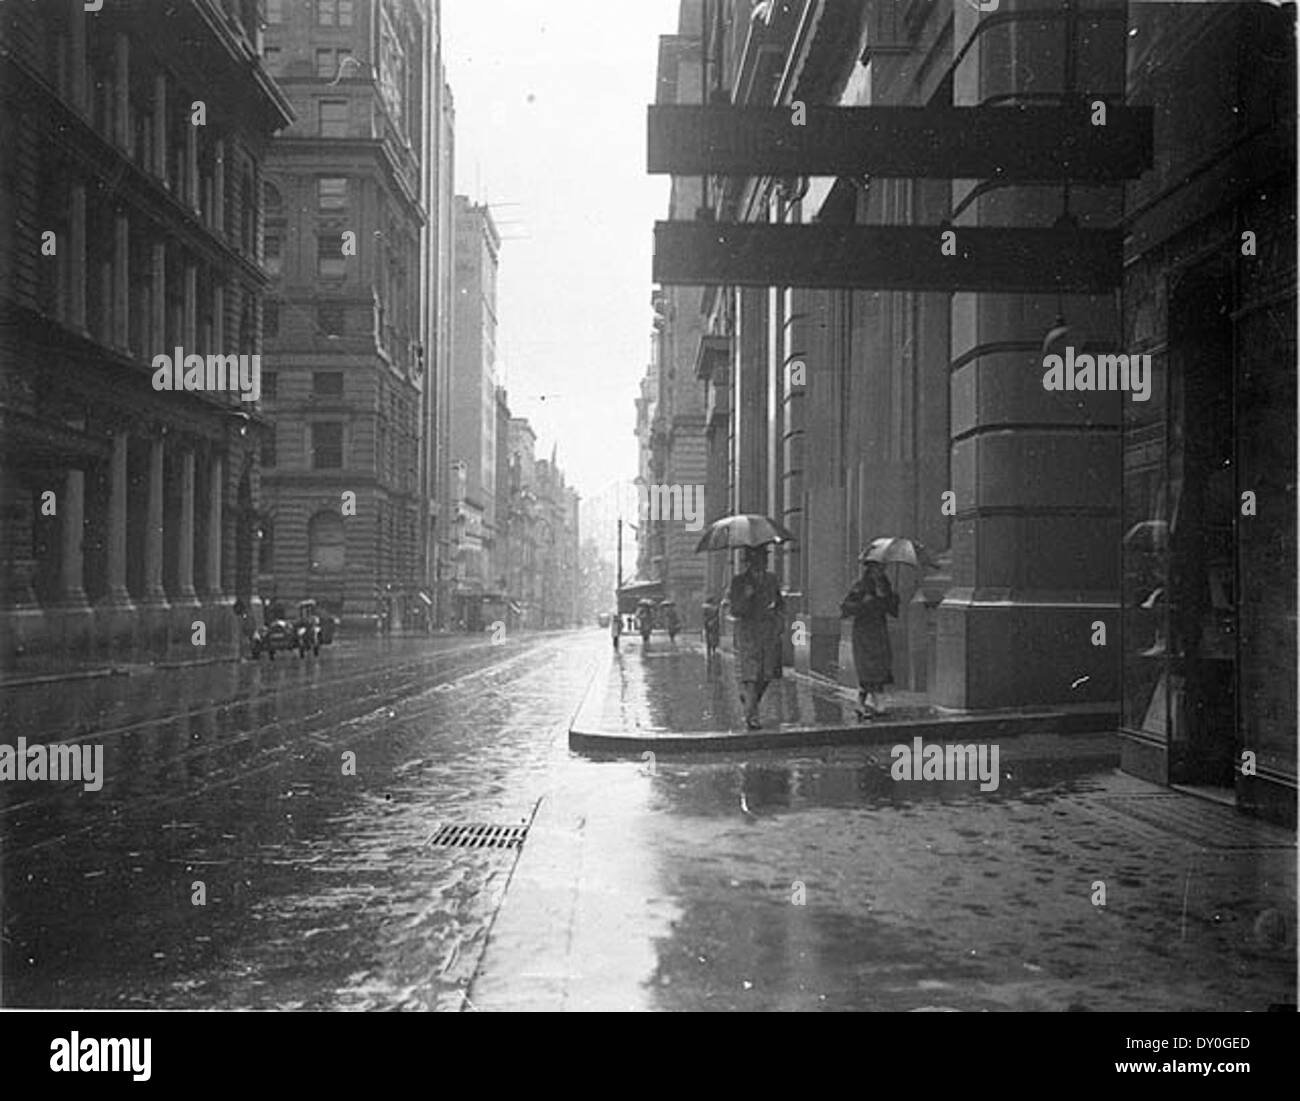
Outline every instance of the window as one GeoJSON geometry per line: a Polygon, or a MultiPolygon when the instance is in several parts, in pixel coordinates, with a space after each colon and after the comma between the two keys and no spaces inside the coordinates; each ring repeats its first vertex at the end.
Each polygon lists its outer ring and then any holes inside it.
{"type": "Polygon", "coordinates": [[[264,240],[264,267],[268,274],[277,276],[281,273],[282,267],[281,242],[279,235],[267,234],[264,240]]]}
{"type": "Polygon", "coordinates": [[[279,69],[281,53],[281,49],[277,47],[266,46],[263,50],[263,59],[265,68],[270,72],[277,73],[279,69]]]}
{"type": "Polygon", "coordinates": [[[320,137],[348,137],[348,102],[344,100],[320,100],[320,137]]]}
{"type": "Polygon", "coordinates": [[[278,25],[284,23],[284,0],[267,0],[266,7],[266,18],[268,25],[278,25]]]}
{"type": "Polygon", "coordinates": [[[313,393],[314,397],[331,398],[342,398],[344,391],[343,373],[339,371],[313,372],[313,393]]]}
{"type": "Polygon", "coordinates": [[[340,336],[344,334],[344,323],[345,317],[343,304],[334,303],[326,303],[318,305],[317,314],[317,323],[320,334],[328,336],[340,336]]]}
{"type": "Polygon", "coordinates": [[[267,216],[282,214],[282,198],[278,188],[269,182],[263,182],[263,197],[264,211],[267,216]]]}
{"type": "Polygon", "coordinates": [[[262,376],[262,393],[263,399],[269,399],[274,400],[277,396],[277,373],[273,371],[263,371],[262,376]]]}
{"type": "Polygon", "coordinates": [[[317,512],[310,520],[308,525],[309,561],[311,570],[342,570],[345,566],[345,541],[343,519],[337,510],[317,512]]]}
{"type": "Polygon", "coordinates": [[[276,438],[274,426],[270,426],[263,434],[261,449],[261,465],[265,468],[272,468],[276,466],[276,438]]]}
{"type": "Polygon", "coordinates": [[[279,336],[280,306],[278,301],[268,299],[264,302],[263,311],[263,336],[275,338],[279,336]]]}
{"type": "Polygon", "coordinates": [[[343,424],[339,422],[315,422],[311,426],[313,469],[337,469],[343,467],[343,424]]]}
{"type": "Polygon", "coordinates": [[[319,235],[318,240],[318,259],[317,268],[318,278],[341,279],[346,276],[346,259],[342,254],[342,237],[338,235],[319,235]]]}
{"type": "Polygon", "coordinates": [[[333,210],[346,208],[348,195],[348,180],[344,178],[319,178],[318,183],[318,204],[320,210],[333,210]]]}
{"type": "Polygon", "coordinates": [[[317,0],[316,6],[318,26],[329,26],[350,27],[353,23],[353,0],[317,0]]]}
{"type": "Polygon", "coordinates": [[[316,74],[318,78],[334,81],[349,74],[344,71],[345,59],[352,57],[351,49],[345,48],[335,49],[329,48],[317,48],[316,53],[316,74]]]}

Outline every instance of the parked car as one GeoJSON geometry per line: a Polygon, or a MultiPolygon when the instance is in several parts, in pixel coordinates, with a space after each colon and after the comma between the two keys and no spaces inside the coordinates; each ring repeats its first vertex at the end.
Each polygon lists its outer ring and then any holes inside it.
{"type": "Polygon", "coordinates": [[[277,651],[298,650],[300,658],[303,654],[299,631],[286,619],[276,618],[256,630],[251,638],[251,654],[254,659],[260,659],[261,653],[267,653],[269,660],[274,660],[277,651]]]}

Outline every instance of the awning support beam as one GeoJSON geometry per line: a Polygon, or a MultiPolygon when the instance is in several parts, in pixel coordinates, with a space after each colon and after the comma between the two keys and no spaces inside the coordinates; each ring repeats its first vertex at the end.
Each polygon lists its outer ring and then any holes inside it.
{"type": "Polygon", "coordinates": [[[1086,95],[1070,106],[861,107],[803,106],[798,125],[792,108],[713,105],[652,105],[648,117],[648,171],[654,175],[763,177],[859,176],[949,179],[1113,183],[1136,178],[1153,166],[1153,109],[1108,102],[1103,97],[1086,95]]]}
{"type": "Polygon", "coordinates": [[[1105,293],[1119,285],[1122,273],[1122,230],[1069,228],[912,227],[811,224],[723,223],[674,221],[656,223],[653,280],[664,285],[787,287],[908,291],[1020,293],[1105,293]]]}

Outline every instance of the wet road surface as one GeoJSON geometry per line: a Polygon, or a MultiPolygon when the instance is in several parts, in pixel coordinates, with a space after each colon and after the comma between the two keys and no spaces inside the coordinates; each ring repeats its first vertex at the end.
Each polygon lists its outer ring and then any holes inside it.
{"type": "Polygon", "coordinates": [[[0,837],[3,841],[3,1002],[7,1005],[109,1007],[456,1008],[515,858],[514,850],[435,848],[426,843],[439,823],[524,823],[531,816],[563,744],[564,725],[590,674],[586,637],[534,634],[493,644],[475,639],[408,640],[323,650],[319,661],[286,659],[6,690],[0,725],[7,743],[64,740],[103,744],[106,779],[97,793],[73,783],[7,783],[0,787],[0,837]],[[355,775],[347,775],[347,753],[355,753],[355,775]]]}
{"type": "MultiPolygon", "coordinates": [[[[65,783],[0,784],[3,1004],[30,1006],[367,1009],[1253,1009],[1295,999],[1295,834],[1117,773],[1112,738],[1034,734],[1002,741],[1000,783],[893,781],[888,745],[593,759],[567,752],[567,725],[608,656],[608,636],[595,630],[485,642],[460,638],[339,646],[312,660],[223,666],[6,691],[0,737],[104,743],[107,778],[99,793],[65,783]],[[533,822],[517,864],[515,850],[439,848],[428,843],[439,824],[533,822]],[[1106,905],[1093,903],[1095,881],[1106,881],[1106,905]]],[[[674,705],[635,697],[636,679],[617,682],[628,716],[662,716],[674,705]]]]}

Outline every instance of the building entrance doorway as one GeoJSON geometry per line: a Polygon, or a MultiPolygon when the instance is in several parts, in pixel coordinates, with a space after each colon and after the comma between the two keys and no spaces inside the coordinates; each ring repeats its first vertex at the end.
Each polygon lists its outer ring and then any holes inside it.
{"type": "Polygon", "coordinates": [[[1239,509],[1234,462],[1235,448],[1234,369],[1230,273],[1216,264],[1193,269],[1171,287],[1169,322],[1170,407],[1168,473],[1174,498],[1169,533],[1168,659],[1170,783],[1232,788],[1237,750],[1237,595],[1236,526],[1239,509]]]}

